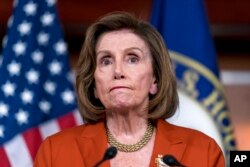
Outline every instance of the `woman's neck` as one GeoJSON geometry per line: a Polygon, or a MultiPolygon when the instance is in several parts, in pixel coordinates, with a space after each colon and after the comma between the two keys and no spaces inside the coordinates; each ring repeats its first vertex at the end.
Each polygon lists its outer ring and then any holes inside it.
{"type": "Polygon", "coordinates": [[[106,116],[107,122],[107,126],[112,134],[116,139],[122,143],[127,144],[133,144],[140,140],[142,138],[146,131],[148,122],[147,115],[139,114],[136,112],[127,112],[119,111],[115,112],[111,111],[107,111],[106,116]]]}

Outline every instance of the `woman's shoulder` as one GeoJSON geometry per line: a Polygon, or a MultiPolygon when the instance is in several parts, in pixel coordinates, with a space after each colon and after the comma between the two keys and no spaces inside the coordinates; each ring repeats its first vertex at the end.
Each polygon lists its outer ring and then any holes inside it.
{"type": "Polygon", "coordinates": [[[61,131],[51,135],[48,137],[46,137],[50,140],[55,142],[60,141],[70,141],[78,137],[82,137],[94,135],[97,131],[100,131],[97,129],[101,129],[102,125],[103,127],[102,123],[98,123],[94,124],[85,123],[85,124],[80,125],[66,129],[65,129],[61,131]]]}
{"type": "Polygon", "coordinates": [[[48,137],[53,138],[69,137],[74,137],[79,135],[88,125],[87,124],[83,124],[81,125],[75,126],[70,128],[64,129],[56,133],[51,135],[51,136],[48,137]]]}
{"type": "Polygon", "coordinates": [[[214,142],[214,138],[213,140],[211,137],[200,131],[186,127],[184,127],[172,124],[167,122],[163,120],[160,120],[158,124],[160,125],[162,130],[167,132],[168,138],[170,138],[174,140],[179,139],[185,142],[190,143],[202,144],[206,143],[208,144],[212,142],[214,142]]]}
{"type": "Polygon", "coordinates": [[[185,127],[183,127],[175,125],[169,123],[164,120],[157,121],[158,138],[160,138],[161,144],[161,145],[165,145],[169,147],[165,149],[170,149],[170,145],[171,146],[173,151],[171,152],[174,154],[176,150],[180,151],[180,150],[184,151],[183,155],[182,162],[188,166],[225,166],[224,161],[223,154],[221,149],[214,139],[210,137],[204,133],[197,130],[185,127]],[[198,159],[196,158],[199,157],[198,159]]]}

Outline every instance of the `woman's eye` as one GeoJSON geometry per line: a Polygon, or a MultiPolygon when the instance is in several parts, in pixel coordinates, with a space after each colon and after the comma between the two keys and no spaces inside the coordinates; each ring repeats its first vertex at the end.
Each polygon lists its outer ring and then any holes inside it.
{"type": "Polygon", "coordinates": [[[139,60],[140,59],[136,56],[130,56],[128,61],[130,62],[128,63],[137,63],[139,60]]]}
{"type": "Polygon", "coordinates": [[[101,60],[101,64],[104,65],[108,65],[112,64],[112,62],[110,58],[106,57],[102,59],[101,60]]]}

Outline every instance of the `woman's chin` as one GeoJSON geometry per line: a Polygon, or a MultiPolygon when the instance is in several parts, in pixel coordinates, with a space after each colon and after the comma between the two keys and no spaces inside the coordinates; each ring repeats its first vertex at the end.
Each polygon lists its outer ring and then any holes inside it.
{"type": "Polygon", "coordinates": [[[111,109],[120,110],[127,110],[133,108],[134,108],[135,104],[134,103],[130,103],[128,100],[124,101],[118,100],[120,101],[116,101],[111,104],[109,108],[111,109]]]}
{"type": "Polygon", "coordinates": [[[113,108],[119,109],[123,110],[121,109],[128,109],[133,107],[133,105],[132,104],[124,103],[115,103],[117,104],[113,105],[113,108]]]}

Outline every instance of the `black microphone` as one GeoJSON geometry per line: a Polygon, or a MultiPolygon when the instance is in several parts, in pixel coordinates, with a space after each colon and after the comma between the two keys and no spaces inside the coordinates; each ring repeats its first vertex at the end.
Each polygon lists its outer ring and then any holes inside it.
{"type": "Polygon", "coordinates": [[[111,147],[108,148],[105,153],[103,159],[98,162],[94,167],[97,167],[104,162],[104,161],[109,160],[115,157],[117,153],[117,151],[116,147],[111,146],[111,147]]]}
{"type": "Polygon", "coordinates": [[[165,155],[162,159],[164,163],[170,166],[173,166],[186,167],[180,163],[174,156],[170,155],[165,155]]]}

